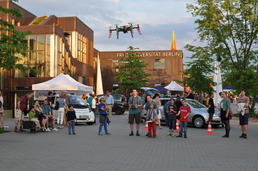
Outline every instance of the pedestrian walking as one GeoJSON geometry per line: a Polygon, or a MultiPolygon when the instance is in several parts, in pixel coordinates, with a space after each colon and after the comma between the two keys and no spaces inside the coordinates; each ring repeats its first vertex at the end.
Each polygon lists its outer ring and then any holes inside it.
{"type": "Polygon", "coordinates": [[[157,123],[159,127],[159,129],[162,129],[161,124],[160,118],[161,119],[162,118],[161,114],[160,109],[159,109],[161,105],[161,100],[160,102],[159,95],[157,94],[155,94],[153,98],[153,99],[157,106],[156,111],[157,109],[158,120],[157,118],[157,123]]]}
{"type": "Polygon", "coordinates": [[[210,97],[208,101],[208,111],[209,115],[208,122],[211,122],[213,118],[213,116],[215,112],[214,98],[214,94],[212,93],[211,92],[210,97]]]}
{"type": "Polygon", "coordinates": [[[222,99],[220,103],[220,114],[221,120],[224,125],[225,129],[225,135],[221,137],[225,138],[228,138],[230,133],[230,115],[229,117],[230,113],[230,102],[227,97],[224,91],[223,93],[222,91],[221,95],[222,99]]]}
{"type": "Polygon", "coordinates": [[[153,102],[152,104],[151,102],[150,107],[147,112],[146,121],[148,124],[148,137],[152,137],[155,138],[156,136],[156,122],[158,119],[157,110],[153,107],[155,107],[153,102]]]}
{"type": "Polygon", "coordinates": [[[172,98],[171,97],[172,101],[171,99],[170,102],[167,107],[166,109],[167,111],[167,115],[169,130],[169,135],[171,136],[175,136],[176,134],[176,123],[177,113],[177,109],[172,98]]]}
{"type": "Polygon", "coordinates": [[[108,128],[109,120],[107,110],[108,110],[105,103],[105,99],[103,97],[102,99],[101,97],[100,102],[97,107],[99,112],[99,121],[100,125],[99,126],[98,135],[103,135],[102,133],[103,127],[106,135],[111,135],[111,134],[108,130],[108,128]]]}
{"type": "Polygon", "coordinates": [[[75,129],[75,124],[77,117],[76,119],[76,114],[74,109],[72,105],[68,105],[68,110],[66,114],[68,125],[68,133],[69,135],[73,134],[74,135],[76,134],[75,129]]]}
{"type": "Polygon", "coordinates": [[[0,92],[0,132],[3,131],[4,131],[4,108],[3,105],[4,107],[4,102],[3,97],[1,91],[0,92]]]}
{"type": "Polygon", "coordinates": [[[108,110],[109,119],[111,119],[112,113],[112,109],[114,104],[114,100],[113,96],[112,96],[110,91],[106,91],[105,99],[106,103],[107,110],[108,110]]]}
{"type": "Polygon", "coordinates": [[[93,95],[92,103],[91,108],[95,115],[96,115],[96,111],[97,101],[97,96],[95,95],[93,95]]]}
{"type": "Polygon", "coordinates": [[[237,99],[238,108],[239,116],[239,123],[241,128],[242,136],[241,134],[240,138],[244,138],[245,140],[247,138],[248,126],[248,121],[249,115],[248,117],[249,111],[249,97],[246,96],[246,94],[245,90],[242,90],[238,98],[237,99]]]}
{"type": "Polygon", "coordinates": [[[181,106],[177,115],[180,117],[180,131],[178,136],[176,137],[183,137],[184,134],[184,138],[187,138],[187,129],[188,117],[191,112],[191,110],[186,101],[184,99],[182,102],[183,105],[181,106]]]}
{"type": "Polygon", "coordinates": [[[134,135],[134,131],[133,130],[134,124],[136,124],[136,136],[140,136],[139,132],[140,126],[141,115],[141,111],[143,106],[142,104],[143,104],[142,100],[140,96],[138,96],[138,94],[137,90],[133,90],[132,92],[132,96],[130,97],[128,102],[129,106],[129,121],[131,133],[130,132],[129,136],[133,136],[134,135]]]}

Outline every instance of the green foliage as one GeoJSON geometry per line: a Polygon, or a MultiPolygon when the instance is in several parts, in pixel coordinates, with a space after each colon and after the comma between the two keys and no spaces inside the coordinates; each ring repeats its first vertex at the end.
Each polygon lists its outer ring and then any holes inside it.
{"type": "Polygon", "coordinates": [[[242,88],[246,89],[248,94],[254,97],[257,93],[257,69],[258,57],[257,53],[258,48],[257,44],[258,28],[258,7],[257,9],[258,1],[256,0],[196,0],[196,4],[188,4],[187,7],[189,11],[196,18],[195,22],[197,25],[196,29],[201,42],[206,43],[210,53],[210,58],[215,57],[221,62],[221,68],[224,74],[223,77],[227,84],[239,92],[242,88]]]}
{"type": "Polygon", "coordinates": [[[185,46],[189,51],[193,52],[193,54],[190,58],[192,59],[192,62],[189,62],[186,64],[187,68],[184,73],[186,76],[183,81],[183,83],[184,83],[191,87],[192,90],[196,92],[204,92],[209,93],[213,92],[213,88],[208,85],[214,85],[213,78],[209,77],[213,72],[213,68],[212,64],[213,60],[214,59],[210,58],[210,53],[208,48],[206,47],[197,47],[189,45],[185,46]]]}
{"type": "Polygon", "coordinates": [[[129,49],[128,54],[129,55],[124,58],[120,59],[119,63],[120,63],[119,67],[119,71],[116,77],[114,78],[118,81],[120,88],[119,86],[119,91],[122,92],[128,92],[134,89],[139,89],[144,86],[145,86],[148,81],[148,76],[150,75],[144,72],[144,68],[146,67],[146,63],[143,61],[141,59],[140,54],[139,56],[137,52],[134,51],[137,49],[131,46],[127,49],[129,49]]]}
{"type": "MultiPolygon", "coordinates": [[[[23,65],[18,63],[18,62],[21,58],[21,56],[26,56],[26,53],[27,47],[23,42],[27,33],[23,32],[17,30],[14,25],[5,21],[1,19],[0,20],[0,34],[1,32],[0,39],[0,68],[7,69],[15,69],[15,68],[23,70],[27,68],[23,65]]],[[[10,9],[4,8],[0,6],[0,12],[7,14],[11,15],[10,16],[18,18],[22,16],[18,9],[10,9]]]]}

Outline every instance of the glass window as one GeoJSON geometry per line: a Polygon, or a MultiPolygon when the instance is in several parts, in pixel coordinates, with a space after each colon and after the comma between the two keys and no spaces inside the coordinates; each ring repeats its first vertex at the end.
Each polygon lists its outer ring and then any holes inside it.
{"type": "Polygon", "coordinates": [[[165,69],[165,59],[155,59],[154,64],[154,69],[165,69]]]}

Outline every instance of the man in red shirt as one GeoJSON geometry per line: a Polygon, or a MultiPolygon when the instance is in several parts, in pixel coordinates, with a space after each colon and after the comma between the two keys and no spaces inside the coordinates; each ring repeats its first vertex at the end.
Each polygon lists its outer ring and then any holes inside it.
{"type": "Polygon", "coordinates": [[[182,104],[183,104],[180,108],[178,113],[177,116],[180,116],[180,132],[178,136],[176,137],[182,137],[184,133],[184,138],[187,138],[187,129],[188,117],[191,112],[191,108],[188,106],[186,101],[183,101],[182,104]]]}

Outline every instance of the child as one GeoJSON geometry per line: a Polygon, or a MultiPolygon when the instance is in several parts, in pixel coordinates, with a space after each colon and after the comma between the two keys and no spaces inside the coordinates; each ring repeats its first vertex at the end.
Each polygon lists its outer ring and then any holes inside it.
{"type": "Polygon", "coordinates": [[[68,105],[68,110],[66,114],[68,125],[68,131],[69,135],[73,134],[73,135],[77,134],[75,132],[75,124],[77,117],[76,119],[76,114],[72,105],[68,105]]]}
{"type": "Polygon", "coordinates": [[[29,111],[28,116],[29,120],[34,122],[35,123],[37,128],[40,128],[40,124],[38,118],[37,119],[34,107],[31,107],[29,111]]]}
{"type": "Polygon", "coordinates": [[[171,136],[175,136],[176,134],[175,129],[176,131],[176,124],[177,110],[176,106],[174,104],[170,104],[167,109],[167,114],[169,115],[167,115],[169,130],[169,135],[171,136]]]}
{"type": "Polygon", "coordinates": [[[147,112],[146,120],[148,124],[148,137],[152,137],[155,138],[156,136],[156,122],[158,119],[157,111],[154,107],[154,105],[155,104],[151,103],[150,104],[149,108],[150,107],[147,112]]]}
{"type": "Polygon", "coordinates": [[[102,131],[103,126],[104,128],[106,136],[107,135],[111,135],[108,131],[107,127],[108,125],[108,120],[109,120],[107,115],[107,111],[108,109],[106,108],[105,99],[103,98],[100,99],[100,103],[97,107],[99,112],[99,121],[100,123],[99,128],[98,135],[102,135],[101,133],[102,131]]]}
{"type": "Polygon", "coordinates": [[[183,101],[182,104],[183,104],[180,108],[178,113],[177,116],[180,116],[180,132],[178,136],[176,137],[182,137],[184,133],[184,138],[187,138],[187,129],[188,117],[191,112],[191,110],[189,106],[187,105],[186,101],[183,101]]]}

